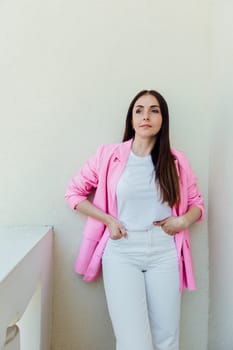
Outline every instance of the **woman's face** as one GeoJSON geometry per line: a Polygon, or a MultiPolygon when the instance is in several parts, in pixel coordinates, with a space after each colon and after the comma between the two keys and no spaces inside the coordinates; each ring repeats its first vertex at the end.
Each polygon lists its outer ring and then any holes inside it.
{"type": "Polygon", "coordinates": [[[161,128],[162,124],[162,116],[159,104],[157,99],[153,95],[144,95],[139,98],[135,103],[132,113],[132,125],[135,131],[135,136],[145,139],[145,138],[149,139],[153,138],[157,135],[161,128]]]}

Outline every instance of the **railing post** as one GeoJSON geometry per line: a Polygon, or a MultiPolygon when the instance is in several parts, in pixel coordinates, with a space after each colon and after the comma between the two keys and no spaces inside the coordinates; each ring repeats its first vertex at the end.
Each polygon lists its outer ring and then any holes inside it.
{"type": "Polygon", "coordinates": [[[6,331],[6,337],[4,345],[3,350],[20,350],[20,331],[18,326],[16,325],[12,325],[14,326],[9,326],[6,331]]]}
{"type": "Polygon", "coordinates": [[[53,231],[51,227],[42,227],[37,228],[33,227],[11,228],[0,228],[0,333],[0,350],[32,350],[50,350],[50,337],[51,315],[52,296],[51,292],[52,288],[52,249],[53,231]]]}

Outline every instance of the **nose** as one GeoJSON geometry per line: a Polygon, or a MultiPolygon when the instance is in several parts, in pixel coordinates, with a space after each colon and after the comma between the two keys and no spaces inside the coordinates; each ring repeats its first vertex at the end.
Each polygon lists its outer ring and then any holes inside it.
{"type": "Polygon", "coordinates": [[[149,120],[150,116],[149,112],[147,111],[145,111],[143,115],[143,120],[149,120]]]}

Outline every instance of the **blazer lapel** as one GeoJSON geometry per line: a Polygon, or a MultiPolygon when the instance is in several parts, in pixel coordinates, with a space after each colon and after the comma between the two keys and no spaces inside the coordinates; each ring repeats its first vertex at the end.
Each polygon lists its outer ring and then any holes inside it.
{"type": "Polygon", "coordinates": [[[116,188],[120,177],[126,165],[129,155],[133,139],[130,139],[130,140],[120,144],[114,151],[109,164],[108,174],[108,178],[107,182],[108,182],[109,203],[112,203],[111,208],[108,208],[113,210],[115,215],[117,215],[116,191],[116,188]]]}

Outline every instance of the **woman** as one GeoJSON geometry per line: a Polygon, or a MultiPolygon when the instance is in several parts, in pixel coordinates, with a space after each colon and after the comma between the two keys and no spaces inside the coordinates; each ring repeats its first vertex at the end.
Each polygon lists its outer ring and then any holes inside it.
{"type": "Polygon", "coordinates": [[[84,275],[84,280],[89,281],[97,278],[102,262],[104,284],[108,307],[116,338],[117,350],[179,350],[180,293],[184,288],[195,289],[195,282],[193,272],[188,229],[193,223],[203,218],[203,201],[196,184],[196,179],[184,154],[170,148],[169,133],[169,116],[167,104],[161,94],[153,90],[145,90],[138,93],[132,101],[128,110],[124,135],[122,144],[102,145],[93,156],[72,180],[68,187],[65,197],[70,207],[88,216],[84,232],[84,237],[76,264],[76,272],[84,275]],[[93,202],[89,201],[88,196],[95,190],[93,202]]]}

